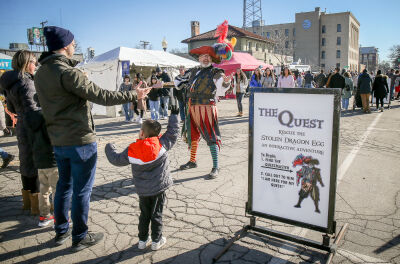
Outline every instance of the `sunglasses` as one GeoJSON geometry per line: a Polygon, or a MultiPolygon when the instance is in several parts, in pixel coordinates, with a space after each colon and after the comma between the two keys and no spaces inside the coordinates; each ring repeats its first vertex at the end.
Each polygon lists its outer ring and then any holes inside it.
{"type": "Polygon", "coordinates": [[[37,61],[33,60],[28,61],[36,66],[38,66],[39,65],[37,61]]]}

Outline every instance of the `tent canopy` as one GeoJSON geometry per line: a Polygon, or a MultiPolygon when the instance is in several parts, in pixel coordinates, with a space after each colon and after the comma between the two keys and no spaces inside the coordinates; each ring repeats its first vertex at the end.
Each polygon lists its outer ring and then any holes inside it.
{"type": "Polygon", "coordinates": [[[179,67],[181,64],[187,68],[198,66],[198,62],[194,61],[172,54],[168,52],[157,50],[152,50],[136,49],[124,47],[118,47],[95,57],[87,63],[86,62],[85,66],[89,66],[91,64],[104,63],[102,62],[117,60],[123,61],[124,60],[129,60],[132,65],[139,66],[143,66],[156,67],[157,65],[161,67],[179,67]]]}
{"type": "Polygon", "coordinates": [[[273,66],[260,61],[255,58],[250,54],[249,53],[237,52],[233,52],[232,57],[229,61],[225,61],[225,59],[222,63],[218,64],[214,64],[214,66],[225,70],[225,74],[229,74],[233,72],[237,69],[240,68],[244,71],[251,71],[255,69],[260,66],[264,69],[268,68],[273,69],[273,66]]]}
{"type": "MultiPolygon", "coordinates": [[[[118,47],[95,57],[87,63],[80,63],[77,67],[83,70],[87,74],[89,79],[104,89],[115,91],[119,89],[120,85],[123,81],[122,76],[122,61],[128,61],[129,59],[131,65],[142,67],[154,67],[158,66],[163,68],[167,68],[171,75],[178,67],[182,65],[189,68],[199,65],[199,63],[167,52],[156,50],[135,49],[124,47],[118,47]]],[[[92,111],[93,114],[98,115],[116,116],[119,108],[112,106],[107,107],[94,104],[92,111]]]]}

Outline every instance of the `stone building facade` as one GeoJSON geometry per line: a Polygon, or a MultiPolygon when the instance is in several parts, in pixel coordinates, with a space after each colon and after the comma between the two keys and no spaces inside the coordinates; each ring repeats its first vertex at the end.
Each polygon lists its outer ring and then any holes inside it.
{"type": "Polygon", "coordinates": [[[285,53],[292,54],[295,62],[300,59],[302,64],[311,65],[313,70],[323,69],[328,70],[332,69],[336,67],[343,68],[353,71],[358,71],[359,63],[359,38],[360,24],[351,12],[331,13],[322,12],[318,6],[314,11],[297,13],[295,15],[295,23],[290,23],[270,25],[248,28],[247,29],[268,39],[275,41],[277,47],[281,49],[285,53]]]}

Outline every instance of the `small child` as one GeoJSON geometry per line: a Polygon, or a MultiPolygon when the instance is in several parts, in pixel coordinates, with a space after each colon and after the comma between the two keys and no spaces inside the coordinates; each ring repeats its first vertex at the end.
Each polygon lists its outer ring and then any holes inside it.
{"type": "Polygon", "coordinates": [[[179,128],[177,115],[179,114],[179,108],[173,104],[166,132],[160,137],[161,126],[159,122],[155,120],[144,120],[139,134],[139,138],[121,153],[117,153],[114,145],[110,143],[106,145],[105,150],[106,156],[110,163],[116,166],[125,166],[131,164],[134,184],[136,187],[139,198],[140,215],[138,228],[139,232],[139,238],[138,249],[145,249],[150,241],[149,234],[149,225],[151,221],[151,241],[152,239],[151,250],[159,250],[166,242],[166,238],[162,236],[162,212],[166,197],[165,191],[172,185],[172,178],[170,177],[168,156],[167,151],[170,150],[175,143],[179,134],[179,128]]]}
{"type": "Polygon", "coordinates": [[[32,142],[32,149],[34,165],[38,170],[38,177],[40,185],[40,192],[38,196],[39,221],[38,226],[40,227],[44,227],[54,223],[54,217],[52,213],[54,206],[54,200],[57,182],[59,177],[57,165],[51,143],[48,134],[44,118],[41,111],[32,111],[27,113],[27,130],[32,142]],[[52,195],[52,200],[50,203],[50,195],[52,195]]]}

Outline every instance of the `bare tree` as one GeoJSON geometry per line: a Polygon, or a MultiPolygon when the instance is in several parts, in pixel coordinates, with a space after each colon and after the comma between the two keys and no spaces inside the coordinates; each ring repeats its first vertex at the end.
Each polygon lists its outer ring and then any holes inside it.
{"type": "Polygon", "coordinates": [[[385,74],[390,71],[391,67],[390,63],[387,61],[384,60],[379,63],[377,68],[381,70],[383,74],[384,73],[385,74]]]}
{"type": "Polygon", "coordinates": [[[174,48],[170,50],[170,54],[171,53],[175,54],[188,53],[188,51],[187,47],[182,47],[180,48],[174,48]]]}
{"type": "Polygon", "coordinates": [[[82,53],[82,48],[79,41],[75,39],[75,53],[82,54],[83,52],[82,53]]]}
{"type": "Polygon", "coordinates": [[[390,52],[389,57],[393,66],[396,66],[400,64],[400,45],[394,45],[390,48],[390,52]]]}
{"type": "Polygon", "coordinates": [[[294,42],[290,41],[288,36],[284,36],[286,35],[282,33],[284,32],[277,31],[278,34],[273,34],[275,35],[270,38],[274,43],[273,54],[280,63],[282,65],[288,64],[287,63],[288,56],[293,56],[294,54],[294,42]]]}

